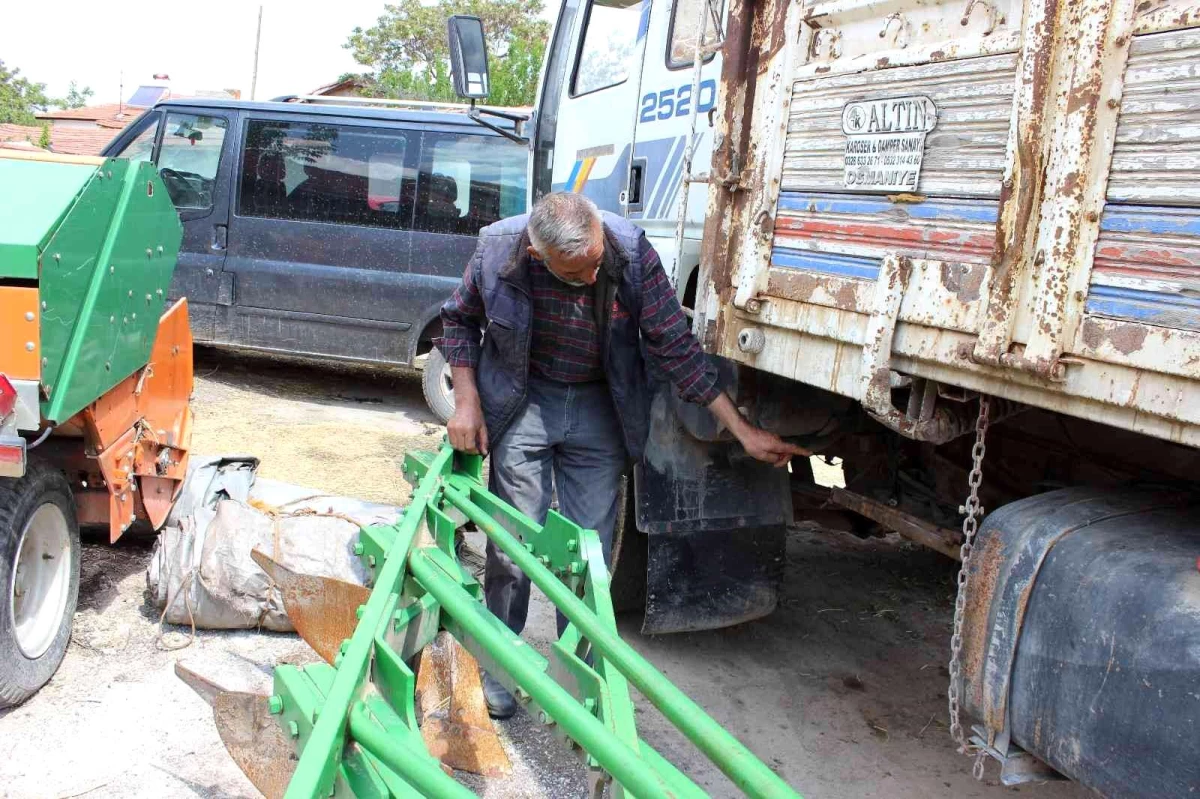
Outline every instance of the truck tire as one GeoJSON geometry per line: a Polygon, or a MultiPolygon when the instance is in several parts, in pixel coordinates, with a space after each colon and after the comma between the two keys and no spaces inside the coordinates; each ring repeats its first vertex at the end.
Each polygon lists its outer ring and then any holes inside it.
{"type": "Polygon", "coordinates": [[[445,359],[438,349],[434,347],[428,355],[423,369],[422,380],[423,393],[429,408],[444,425],[453,415],[455,407],[450,368],[445,359]]]}
{"type": "Polygon", "coordinates": [[[648,552],[648,538],[637,529],[636,518],[636,501],[632,475],[622,479],[621,493],[618,500],[620,508],[614,529],[613,548],[611,556],[610,593],[614,610],[618,613],[641,610],[646,600],[646,575],[648,552]]]}
{"type": "Polygon", "coordinates": [[[80,570],[80,546],[78,522],[70,488],[64,474],[46,464],[31,460],[26,476],[18,479],[0,479],[0,709],[22,703],[49,681],[60,665],[68,646],[78,594],[80,570]]]}

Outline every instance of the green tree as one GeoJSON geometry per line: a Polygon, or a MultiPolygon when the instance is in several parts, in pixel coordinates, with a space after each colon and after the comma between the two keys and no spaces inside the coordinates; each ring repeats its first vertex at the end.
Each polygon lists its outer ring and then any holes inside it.
{"type": "Polygon", "coordinates": [[[487,102],[498,105],[532,105],[549,27],[539,16],[543,9],[543,0],[439,0],[427,5],[421,0],[401,0],[396,4],[389,4],[375,25],[367,29],[355,28],[345,46],[359,63],[372,69],[368,75],[359,76],[364,83],[363,94],[370,96],[445,102],[457,100],[451,85],[446,19],[453,14],[468,14],[481,18],[487,35],[491,72],[491,93],[487,102]]]}
{"type": "Polygon", "coordinates": [[[31,126],[36,124],[35,112],[44,111],[50,102],[45,93],[45,84],[32,82],[20,75],[20,69],[16,68],[8,69],[0,59],[0,123],[7,123],[31,126]]]}
{"type": "Polygon", "coordinates": [[[37,144],[38,147],[42,149],[50,149],[51,141],[50,126],[44,123],[41,126],[41,132],[37,144]]]}
{"type": "Polygon", "coordinates": [[[64,98],[54,100],[54,104],[64,109],[75,109],[85,107],[94,93],[93,89],[89,87],[78,88],[76,81],[70,81],[67,96],[64,98]]]}

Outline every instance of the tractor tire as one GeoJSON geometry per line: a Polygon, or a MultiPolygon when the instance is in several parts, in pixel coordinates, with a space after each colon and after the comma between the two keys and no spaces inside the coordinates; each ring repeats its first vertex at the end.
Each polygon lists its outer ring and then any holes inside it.
{"type": "Polygon", "coordinates": [[[454,413],[455,407],[450,368],[439,349],[433,348],[427,356],[422,375],[423,392],[428,406],[443,424],[448,422],[454,413]]]}
{"type": "Polygon", "coordinates": [[[33,459],[24,478],[0,480],[0,709],[23,703],[51,679],[61,663],[68,647],[78,595],[80,574],[80,538],[75,506],[67,479],[59,470],[33,459]]]}

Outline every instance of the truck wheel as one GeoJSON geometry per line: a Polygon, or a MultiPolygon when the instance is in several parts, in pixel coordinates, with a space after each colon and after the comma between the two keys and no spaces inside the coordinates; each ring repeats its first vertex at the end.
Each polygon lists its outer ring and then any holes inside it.
{"type": "Polygon", "coordinates": [[[618,613],[643,609],[646,598],[646,573],[648,558],[648,537],[639,531],[636,524],[636,501],[632,476],[623,477],[620,500],[620,508],[614,530],[613,559],[615,568],[610,576],[610,592],[614,611],[618,613]]]}
{"type": "Polygon", "coordinates": [[[438,349],[434,347],[427,356],[423,371],[422,380],[423,391],[428,407],[444,424],[453,416],[455,407],[450,367],[438,349]]]}
{"type": "Polygon", "coordinates": [[[68,645],[78,595],[80,566],[80,547],[78,523],[69,485],[62,473],[46,464],[31,460],[27,474],[23,478],[0,480],[0,708],[20,704],[48,682],[60,665],[68,645]]]}

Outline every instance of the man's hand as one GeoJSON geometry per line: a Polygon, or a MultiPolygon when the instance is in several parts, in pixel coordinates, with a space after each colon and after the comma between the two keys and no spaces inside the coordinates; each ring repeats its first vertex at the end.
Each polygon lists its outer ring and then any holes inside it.
{"type": "Polygon", "coordinates": [[[758,460],[779,467],[787,466],[792,457],[812,455],[809,451],[796,445],[785,442],[779,436],[752,425],[740,414],[727,394],[721,393],[708,408],[740,442],[748,454],[758,460]]]}
{"type": "Polygon", "coordinates": [[[747,453],[757,460],[772,464],[777,467],[785,467],[794,456],[810,456],[810,452],[798,446],[784,441],[777,435],[745,423],[743,431],[734,431],[747,453]]]}
{"type": "Polygon", "coordinates": [[[480,402],[476,387],[474,369],[466,367],[452,367],[452,376],[455,398],[455,412],[447,424],[448,439],[455,450],[471,454],[486,455],[488,450],[488,435],[480,402]]]}

